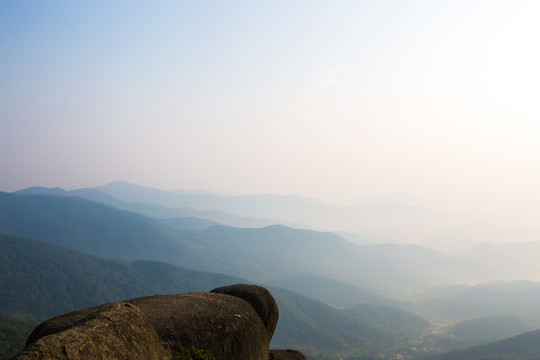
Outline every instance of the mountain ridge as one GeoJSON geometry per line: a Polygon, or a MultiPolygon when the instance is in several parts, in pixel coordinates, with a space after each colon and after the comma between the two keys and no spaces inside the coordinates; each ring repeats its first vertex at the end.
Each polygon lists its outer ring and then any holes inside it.
{"type": "MultiPolygon", "coordinates": [[[[240,279],[224,275],[182,269],[169,264],[143,260],[129,261],[107,259],[58,246],[33,240],[0,233],[0,309],[1,314],[33,317],[39,320],[62,313],[103,303],[147,295],[199,291],[207,291],[215,286],[221,286],[231,283],[246,282],[240,279]]],[[[381,327],[362,320],[349,318],[343,311],[288,290],[269,287],[278,304],[281,316],[272,344],[276,347],[284,348],[297,347],[313,351],[341,351],[355,348],[378,349],[395,341],[392,325],[381,327]],[[376,343],[365,341],[366,336],[376,343]]]]}

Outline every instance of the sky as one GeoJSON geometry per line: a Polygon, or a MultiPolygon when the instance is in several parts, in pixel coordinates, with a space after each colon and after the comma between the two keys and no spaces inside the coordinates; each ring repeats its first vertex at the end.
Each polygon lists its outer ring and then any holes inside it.
{"type": "Polygon", "coordinates": [[[294,0],[280,1],[48,1],[0,1],[0,191],[13,191],[30,186],[74,188],[92,187],[119,180],[164,189],[201,189],[227,194],[269,193],[298,195],[340,204],[358,204],[368,201],[398,201],[472,215],[478,219],[533,226],[540,216],[540,46],[540,2],[523,0],[407,1],[400,0],[342,1],[294,0]]]}

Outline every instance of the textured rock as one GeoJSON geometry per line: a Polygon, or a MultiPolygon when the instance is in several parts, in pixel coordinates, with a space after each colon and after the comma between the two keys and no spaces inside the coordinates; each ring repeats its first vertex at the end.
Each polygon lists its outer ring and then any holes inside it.
{"type": "Polygon", "coordinates": [[[306,360],[305,356],[300,352],[296,350],[271,350],[270,353],[270,360],[306,360]]]}
{"type": "Polygon", "coordinates": [[[125,302],[108,304],[78,312],[70,313],[50,320],[37,327],[31,335],[24,350],[12,358],[17,360],[46,359],[139,359],[163,360],[172,358],[170,352],[164,348],[154,329],[137,307],[125,302]]]}
{"type": "Polygon", "coordinates": [[[269,351],[269,345],[279,317],[277,304],[268,290],[258,286],[240,284],[215,289],[208,293],[192,293],[173,295],[160,295],[138,298],[81,310],[55,317],[40,324],[29,337],[26,348],[13,359],[20,360],[47,359],[171,359],[170,350],[181,351],[183,347],[194,347],[211,352],[217,360],[258,360],[305,359],[301,353],[293,351],[269,351]]]}
{"type": "Polygon", "coordinates": [[[270,292],[266,288],[258,286],[242,284],[233,285],[217,288],[211,291],[213,293],[219,293],[234,296],[242,299],[249,303],[257,313],[263,322],[270,338],[272,337],[278,322],[279,315],[279,311],[276,303],[270,292]]]}
{"type": "Polygon", "coordinates": [[[253,308],[245,301],[239,298],[223,294],[213,293],[188,293],[179,295],[161,295],[127,300],[141,309],[158,334],[165,346],[178,351],[180,346],[189,346],[193,345],[201,349],[210,350],[218,360],[267,360],[269,356],[269,346],[270,340],[263,322],[253,308]]]}

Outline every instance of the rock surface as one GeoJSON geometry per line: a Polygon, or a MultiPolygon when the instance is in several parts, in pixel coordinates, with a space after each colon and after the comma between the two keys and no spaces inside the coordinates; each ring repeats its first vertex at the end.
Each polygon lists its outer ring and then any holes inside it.
{"type": "Polygon", "coordinates": [[[48,326],[38,326],[31,335],[25,348],[13,358],[19,360],[42,359],[137,359],[161,360],[171,359],[171,354],[162,345],[160,340],[152,326],[137,307],[125,302],[107,304],[79,312],[70,313],[50,320],[54,323],[56,318],[59,327],[55,328],[48,326]]]}
{"type": "Polygon", "coordinates": [[[279,311],[276,303],[270,292],[264,287],[242,284],[233,285],[217,288],[211,291],[211,293],[219,293],[234,296],[242,299],[249,303],[259,316],[261,318],[270,338],[273,336],[279,317],[279,311]]]}
{"type": "Polygon", "coordinates": [[[305,359],[301,353],[294,351],[269,351],[269,344],[277,324],[279,312],[274,299],[268,290],[259,286],[239,284],[215,289],[208,293],[192,293],[143,297],[81,310],[55,317],[40,324],[29,337],[25,349],[13,358],[17,360],[48,359],[171,359],[171,350],[181,351],[183,348],[192,346],[212,353],[217,360],[290,360],[305,359]]]}
{"type": "Polygon", "coordinates": [[[259,360],[268,360],[270,339],[263,321],[251,306],[245,301],[239,298],[223,294],[213,293],[190,293],[178,295],[165,295],[146,297],[128,301],[141,309],[158,334],[163,344],[171,349],[179,351],[181,346],[189,346],[193,345],[201,349],[210,350],[217,359],[228,360],[246,359],[259,360]]]}

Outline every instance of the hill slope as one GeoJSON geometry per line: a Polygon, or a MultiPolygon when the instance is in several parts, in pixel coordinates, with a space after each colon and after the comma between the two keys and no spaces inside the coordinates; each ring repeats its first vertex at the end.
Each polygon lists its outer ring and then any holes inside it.
{"type": "Polygon", "coordinates": [[[533,323],[540,325],[540,316],[538,312],[538,300],[540,296],[540,283],[529,281],[513,281],[507,282],[499,281],[470,286],[451,286],[432,289],[426,294],[428,298],[418,304],[424,314],[430,313],[442,317],[459,321],[463,321],[483,317],[511,314],[526,318],[533,323]]]}
{"type": "Polygon", "coordinates": [[[0,193],[0,232],[26,237],[101,256],[109,256],[127,259],[148,259],[164,261],[190,268],[195,268],[207,262],[205,252],[174,229],[146,217],[86,200],[81,198],[49,195],[24,195],[0,193]]]}
{"type": "Polygon", "coordinates": [[[536,328],[522,319],[514,315],[499,315],[497,316],[483,317],[462,322],[455,325],[453,329],[454,340],[461,341],[464,346],[460,347],[467,347],[496,341],[504,339],[536,329],[536,328]]]}
{"type": "Polygon", "coordinates": [[[412,245],[364,245],[354,244],[332,233],[289,228],[281,225],[276,225],[258,229],[244,229],[216,226],[208,228],[193,234],[209,251],[208,255],[216,258],[220,256],[232,259],[236,257],[247,260],[251,274],[240,275],[241,266],[245,267],[246,263],[225,264],[231,267],[226,271],[215,267],[211,271],[224,272],[237,276],[260,279],[260,281],[303,277],[313,275],[337,279],[365,288],[391,293],[414,287],[426,287],[431,284],[458,279],[466,276],[467,266],[458,259],[424,248],[412,245]]]}
{"type": "MultiPolygon", "coordinates": [[[[101,258],[54,245],[0,233],[0,315],[19,316],[41,320],[62,313],[107,302],[161,293],[181,293],[195,291],[207,291],[216,287],[245,281],[224,275],[193,271],[158,262],[138,260],[133,262],[101,258]]],[[[284,289],[270,288],[280,308],[280,318],[272,345],[276,347],[289,347],[293,346],[314,351],[341,351],[351,349],[374,350],[395,345],[392,327],[377,326],[370,322],[355,318],[340,310],[284,289]]]]}
{"type": "Polygon", "coordinates": [[[350,317],[364,323],[369,323],[378,328],[387,329],[392,329],[392,333],[397,337],[404,339],[421,335],[430,325],[425,319],[413,313],[392,306],[373,304],[360,304],[348,309],[344,309],[344,313],[350,317]]]}
{"type": "Polygon", "coordinates": [[[365,354],[376,352],[390,353],[392,349],[409,347],[408,340],[418,335],[429,323],[420,317],[399,309],[388,307],[365,306],[363,315],[351,315],[357,310],[340,310],[291,291],[278,288],[269,288],[275,298],[280,310],[280,319],[272,342],[273,346],[281,348],[296,348],[309,353],[314,351],[337,352],[341,354],[352,351],[365,354]],[[406,322],[398,320],[407,318],[406,322]]]}
{"type": "Polygon", "coordinates": [[[511,338],[487,344],[452,352],[438,356],[435,360],[536,360],[540,358],[540,330],[535,330],[511,338]]]}
{"type": "Polygon", "coordinates": [[[0,316],[0,359],[9,359],[24,347],[28,336],[38,323],[36,322],[11,318],[3,316],[0,316]]]}
{"type": "Polygon", "coordinates": [[[109,256],[131,260],[136,259],[149,259],[167,262],[187,268],[228,274],[258,282],[269,280],[315,275],[337,279],[382,293],[389,294],[451,281],[458,281],[470,275],[469,267],[459,259],[414,245],[360,245],[349,242],[332,233],[295,229],[279,225],[255,229],[244,229],[216,226],[199,231],[181,231],[144,216],[75,197],[51,195],[27,195],[0,193],[0,231],[51,243],[102,256],[109,256]]]}
{"type": "Polygon", "coordinates": [[[188,270],[164,263],[154,261],[138,260],[133,262],[102,258],[57,246],[15,236],[0,234],[0,315],[23,316],[31,319],[42,320],[63,313],[77,309],[114,301],[146,295],[200,291],[208,291],[216,287],[245,281],[231,276],[188,270]]]}
{"type": "Polygon", "coordinates": [[[267,281],[268,285],[290,290],[308,297],[339,308],[351,307],[360,304],[379,304],[392,305],[400,307],[406,307],[404,303],[375,293],[365,289],[337,280],[315,275],[267,281]]]}

